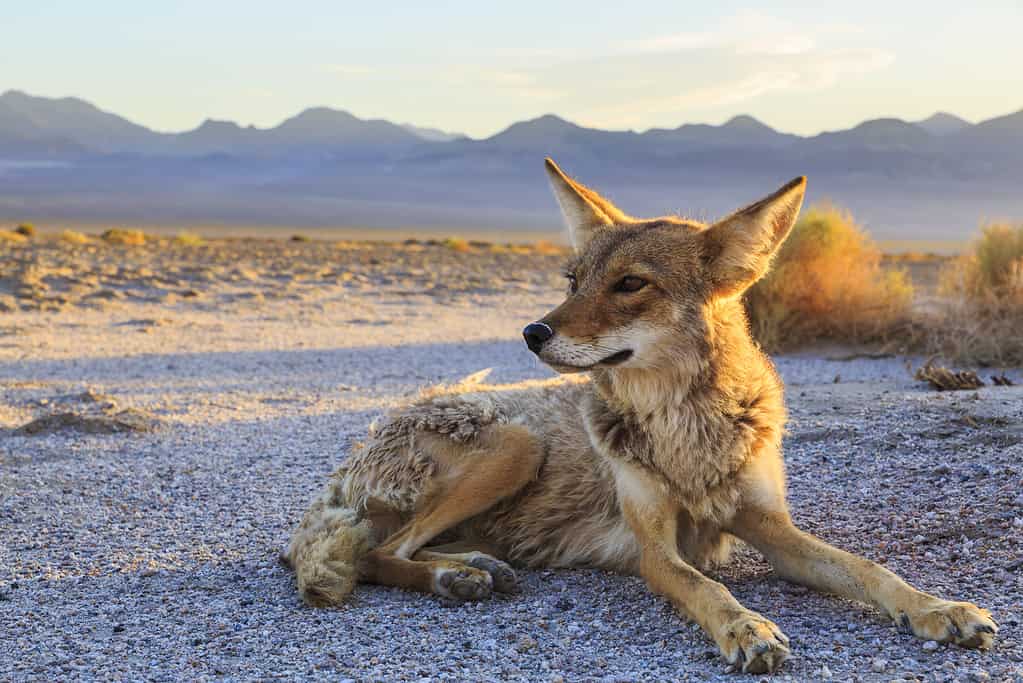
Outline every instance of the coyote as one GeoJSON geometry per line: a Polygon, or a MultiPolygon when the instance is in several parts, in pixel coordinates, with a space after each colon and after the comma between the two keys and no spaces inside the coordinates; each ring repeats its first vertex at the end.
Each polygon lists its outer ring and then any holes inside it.
{"type": "Polygon", "coordinates": [[[294,568],[301,597],[312,606],[337,606],[360,580],[434,593],[452,600],[477,600],[517,589],[513,565],[532,567],[592,566],[641,575],[652,590],[667,597],[682,614],[700,624],[728,662],[751,674],[774,671],[790,656],[789,640],[775,623],[741,605],[722,584],[705,576],[700,570],[726,559],[734,537],[759,549],[784,579],[876,606],[919,638],[977,648],[990,648],[997,628],[989,613],[970,603],[946,601],[917,590],[880,565],[837,549],[795,527],[787,511],[781,443],[785,418],[782,384],[772,364],[750,336],[741,296],[764,272],[795,221],[804,197],[805,178],[797,178],[767,197],[709,226],[675,216],[645,220],[628,216],[603,197],[568,177],[548,158],[546,168],[576,252],[567,265],[568,296],[560,306],[523,330],[527,347],[559,374],[588,373],[588,380],[569,377],[502,387],[480,382],[434,389],[395,413],[336,471],[293,535],[284,559],[294,568]]]}

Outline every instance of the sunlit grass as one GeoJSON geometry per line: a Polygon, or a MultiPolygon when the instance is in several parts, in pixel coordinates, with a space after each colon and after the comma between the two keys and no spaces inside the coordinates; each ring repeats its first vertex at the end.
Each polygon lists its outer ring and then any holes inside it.
{"type": "Polygon", "coordinates": [[[754,335],[768,350],[782,350],[823,340],[849,342],[875,341],[884,338],[898,325],[907,319],[913,298],[913,288],[905,272],[898,270],[886,270],[881,267],[882,252],[846,211],[831,206],[816,206],[805,211],[782,247],[770,272],[750,290],[747,296],[747,306],[754,335]]]}

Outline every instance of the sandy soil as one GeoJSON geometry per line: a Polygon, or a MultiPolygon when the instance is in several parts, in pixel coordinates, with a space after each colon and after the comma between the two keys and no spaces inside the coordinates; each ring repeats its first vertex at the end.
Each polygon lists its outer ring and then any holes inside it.
{"type": "MultiPolygon", "coordinates": [[[[431,597],[363,585],[346,609],[322,612],[303,607],[276,556],[308,501],[372,419],[425,384],[456,379],[489,366],[498,382],[550,376],[521,345],[519,330],[560,300],[560,256],[476,248],[465,254],[443,245],[244,241],[187,246],[164,240],[141,248],[39,241],[0,247],[0,531],[0,680],[134,679],[537,680],[735,680],[706,639],[635,579],[587,570],[522,572],[522,594],[453,608],[431,597]]],[[[815,594],[777,580],[756,553],[745,551],[718,575],[744,603],[776,620],[795,643],[780,680],[1023,680],[1023,391],[1017,386],[938,394],[913,381],[900,358],[840,360],[817,354],[780,358],[793,419],[786,445],[794,516],[801,525],[839,545],[885,563],[920,587],[991,608],[1002,628],[995,651],[980,653],[927,645],[902,634],[870,608],[815,594]]]]}

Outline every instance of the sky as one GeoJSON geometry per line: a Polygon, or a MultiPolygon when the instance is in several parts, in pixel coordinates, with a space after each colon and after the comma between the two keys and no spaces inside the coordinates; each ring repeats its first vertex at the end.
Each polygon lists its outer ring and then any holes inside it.
{"type": "Polygon", "coordinates": [[[267,128],[310,106],[331,106],[364,117],[435,127],[483,138],[516,121],[552,113],[589,127],[643,130],[692,122],[720,123],[737,114],[750,114],[783,131],[804,134],[849,127],[866,119],[890,115],[915,121],[942,109],[975,121],[1023,109],[1023,0],[976,2],[862,0],[851,2],[593,2],[519,0],[515,2],[405,2],[177,0],[163,3],[111,0],[60,2],[4,2],[0,51],[0,91],[15,89],[42,96],[77,96],[156,130],[180,132],[213,117],[267,128]]]}

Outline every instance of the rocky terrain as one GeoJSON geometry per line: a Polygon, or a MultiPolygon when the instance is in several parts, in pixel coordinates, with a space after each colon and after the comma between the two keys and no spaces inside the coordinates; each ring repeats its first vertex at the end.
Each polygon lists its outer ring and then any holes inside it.
{"type": "MultiPolygon", "coordinates": [[[[717,655],[711,642],[635,579],[592,570],[523,571],[521,594],[458,606],[394,589],[361,585],[346,608],[321,612],[304,607],[277,555],[309,500],[374,417],[426,384],[453,380],[491,366],[493,382],[550,376],[523,347],[518,331],[559,301],[563,290],[557,251],[462,244],[217,240],[201,244],[163,239],[136,246],[37,238],[0,247],[0,680],[307,680],[740,681],[717,655]]],[[[972,391],[936,392],[911,376],[919,358],[864,358],[837,352],[780,357],[791,414],[786,450],[793,515],[802,527],[840,546],[882,562],[922,589],[988,607],[1002,627],[994,649],[986,654],[922,642],[902,633],[875,610],[781,582],[754,551],[744,550],[716,574],[744,604],[775,620],[793,641],[793,657],[774,680],[1023,681],[1023,373],[1006,369],[1016,386],[986,386],[972,391]]]]}

